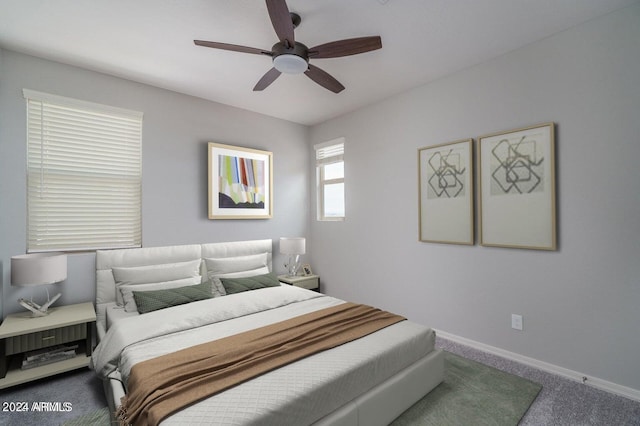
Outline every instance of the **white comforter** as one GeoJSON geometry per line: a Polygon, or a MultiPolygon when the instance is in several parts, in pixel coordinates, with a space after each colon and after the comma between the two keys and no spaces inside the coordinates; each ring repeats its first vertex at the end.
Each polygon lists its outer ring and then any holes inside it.
{"type": "MultiPolygon", "coordinates": [[[[358,340],[307,358],[263,375],[193,405],[167,418],[162,424],[179,424],[208,423],[238,425],[258,424],[262,425],[311,424],[410,365],[433,349],[434,335],[431,330],[408,321],[403,321],[358,340]]],[[[121,377],[126,386],[129,371],[136,363],[167,353],[342,303],[343,301],[317,293],[286,285],[240,293],[179,306],[119,320],[108,331],[93,353],[92,366],[101,376],[121,377]]]]}
{"type": "Polygon", "coordinates": [[[105,377],[117,369],[126,380],[131,366],[137,362],[198,344],[241,332],[344,302],[313,292],[287,285],[279,286],[215,298],[178,306],[118,320],[108,331],[93,353],[91,366],[100,376],[105,377]],[[227,323],[222,327],[206,327],[235,318],[240,320],[227,323]],[[136,360],[117,366],[118,361],[128,361],[128,351],[136,360]],[[175,341],[167,346],[165,338],[173,333],[175,341]],[[249,320],[242,318],[252,314],[259,314],[249,320]],[[271,313],[275,308],[285,308],[271,313]],[[283,311],[288,311],[289,315],[283,316],[283,311]],[[145,350],[138,350],[144,346],[145,350]]]}

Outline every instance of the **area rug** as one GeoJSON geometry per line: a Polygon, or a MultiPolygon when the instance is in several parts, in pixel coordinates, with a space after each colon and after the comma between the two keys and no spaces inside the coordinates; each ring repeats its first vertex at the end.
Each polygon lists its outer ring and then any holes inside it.
{"type": "MultiPolygon", "coordinates": [[[[411,407],[393,422],[391,426],[489,426],[516,426],[540,391],[542,386],[534,382],[496,369],[445,351],[445,377],[443,382],[431,392],[411,407]]],[[[63,426],[107,426],[110,422],[108,410],[106,407],[92,413],[67,421],[63,426]]]]}
{"type": "Polygon", "coordinates": [[[104,407],[91,413],[80,416],[65,422],[62,426],[110,426],[110,415],[108,407],[104,407]]]}
{"type": "Polygon", "coordinates": [[[496,369],[445,351],[445,375],[443,383],[411,407],[393,422],[392,426],[463,426],[467,425],[482,426],[486,425],[499,426],[514,426],[518,424],[542,388],[542,386],[534,382],[496,369]]]}

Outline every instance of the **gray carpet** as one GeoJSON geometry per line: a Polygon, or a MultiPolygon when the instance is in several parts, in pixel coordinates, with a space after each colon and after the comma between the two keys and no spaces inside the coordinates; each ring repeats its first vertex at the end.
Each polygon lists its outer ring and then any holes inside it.
{"type": "MultiPolygon", "coordinates": [[[[524,426],[536,426],[545,425],[562,426],[611,425],[640,426],[640,402],[634,401],[608,393],[547,373],[439,338],[436,345],[451,352],[541,384],[543,388],[525,415],[520,424],[524,426]]],[[[72,410],[68,412],[42,413],[34,412],[0,412],[0,426],[26,426],[59,425],[86,414],[93,414],[106,405],[100,381],[96,379],[91,371],[84,369],[35,382],[0,391],[0,403],[25,401],[31,403],[35,401],[54,402],[71,402],[72,410]]]]}
{"type": "Polygon", "coordinates": [[[537,369],[437,337],[436,345],[448,351],[510,373],[526,378],[542,385],[542,390],[520,423],[520,426],[539,426],[543,425],[562,426],[640,426],[640,402],[632,400],[593,388],[537,369]]]}
{"type": "Polygon", "coordinates": [[[26,412],[0,412],[0,426],[30,426],[57,425],[82,415],[91,413],[107,405],[101,382],[90,369],[83,369],[61,374],[50,378],[6,389],[0,391],[0,403],[4,407],[6,403],[27,402],[31,409],[33,402],[71,403],[71,411],[45,412],[30,411],[26,412]]]}

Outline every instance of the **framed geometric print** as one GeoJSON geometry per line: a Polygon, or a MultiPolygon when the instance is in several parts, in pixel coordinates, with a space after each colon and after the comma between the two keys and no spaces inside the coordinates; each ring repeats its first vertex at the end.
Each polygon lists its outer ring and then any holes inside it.
{"type": "Polygon", "coordinates": [[[468,139],[418,149],[419,191],[419,240],[425,242],[460,244],[474,245],[474,228],[473,205],[474,199],[473,176],[473,139],[468,139]]]}
{"type": "Polygon", "coordinates": [[[556,250],[557,244],[556,237],[555,149],[554,122],[478,137],[479,148],[480,226],[480,245],[489,246],[545,250],[556,250]]]}

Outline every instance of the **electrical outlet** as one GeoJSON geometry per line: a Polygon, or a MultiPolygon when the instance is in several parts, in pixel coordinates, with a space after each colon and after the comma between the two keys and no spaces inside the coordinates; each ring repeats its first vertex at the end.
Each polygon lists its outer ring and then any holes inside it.
{"type": "Polygon", "coordinates": [[[511,314],[511,327],[514,329],[519,330],[523,330],[523,319],[522,315],[515,314],[511,314]]]}

